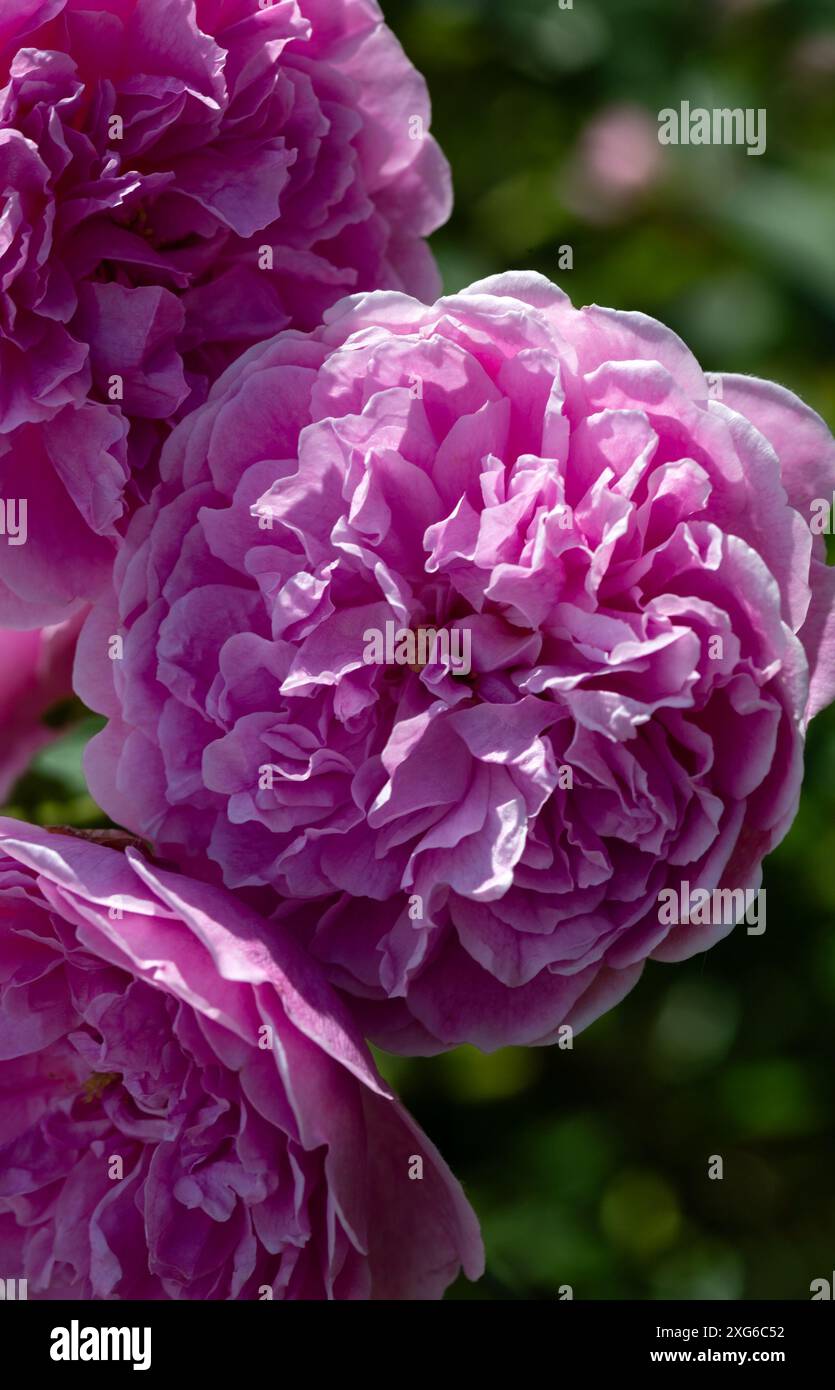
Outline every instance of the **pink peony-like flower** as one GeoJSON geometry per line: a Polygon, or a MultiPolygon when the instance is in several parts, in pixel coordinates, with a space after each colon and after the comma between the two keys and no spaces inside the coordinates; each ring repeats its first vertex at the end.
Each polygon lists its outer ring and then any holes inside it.
{"type": "Polygon", "coordinates": [[[162,485],[135,518],[115,571],[114,599],[90,617],[80,639],[75,678],[85,701],[111,718],[87,749],[90,788],[110,815],[185,863],[208,854],[231,888],[267,886],[337,984],[357,996],[370,1036],[393,1050],[431,1051],[467,1040],[483,1047],[553,1041],[560,1025],[583,1026],[627,993],[648,957],[682,959],[728,933],[730,923],[668,925],[659,920],[659,893],[672,887],[755,889],[763,859],[789,828],[798,805],[805,723],[835,692],[835,576],[810,528],[810,500],[833,495],[835,444],[821,419],[783,388],[741,377],[707,378],[675,334],[641,314],[572,306],[564,294],[538,275],[511,272],[427,307],[399,293],[348,298],[314,334],[285,333],[243,355],[165,446],[162,485]],[[426,626],[448,634],[431,659],[415,645],[426,626]],[[411,633],[398,660],[371,639],[411,633]]]}
{"type": "Polygon", "coordinates": [[[25,1278],[38,1296],[83,1298],[292,1299],[438,1298],[462,1266],[473,1279],[482,1273],[482,1248],[474,1215],[442,1158],[381,1081],[345,1006],[297,944],[222,891],[154,867],[132,848],[123,853],[2,818],[0,834],[0,1260],[5,1277],[25,1278]]]}
{"type": "Polygon", "coordinates": [[[58,730],[44,722],[44,716],[56,705],[72,696],[71,676],[76,639],[83,615],[79,614],[75,619],[54,627],[24,632],[0,629],[0,804],[6,799],[14,784],[37,751],[56,737],[58,730]]]}
{"type": "Polygon", "coordinates": [[[24,557],[0,547],[0,620],[33,627],[66,616],[75,597],[90,597],[110,560],[129,475],[121,420],[131,421],[130,462],[136,472],[154,455],[161,430],[186,401],[201,399],[208,383],[244,347],[287,326],[312,328],[328,306],[350,291],[392,287],[432,299],[440,284],[424,240],[450,213],[450,183],[446,162],[428,133],[429,105],[425,85],[383,20],[374,0],[52,0],[12,0],[0,18],[0,492],[30,499],[30,544],[24,557]]]}

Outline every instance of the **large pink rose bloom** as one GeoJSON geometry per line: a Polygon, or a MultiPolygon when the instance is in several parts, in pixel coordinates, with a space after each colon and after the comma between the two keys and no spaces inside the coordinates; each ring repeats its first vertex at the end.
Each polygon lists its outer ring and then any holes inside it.
{"type": "Polygon", "coordinates": [[[706,948],[730,927],[660,923],[658,893],[671,887],[755,889],[764,857],[787,831],[798,805],[805,724],[835,691],[835,585],[810,525],[810,500],[833,495],[835,445],[823,421],[783,388],[730,376],[710,384],[678,337],[644,315],[573,306],[542,277],[517,272],[488,280],[429,308],[399,293],[347,299],[313,335],[283,334],[243,356],[166,445],[160,489],[135,519],[115,572],[115,593],[83,629],[75,675],[83,697],[111,719],[87,750],[90,787],[109,814],[184,862],[207,853],[230,887],[267,885],[339,986],[359,997],[370,1035],[388,1047],[429,1051],[468,1040],[484,1047],[553,1041],[561,1024],[581,1027],[626,994],[649,956],[672,960],[706,948]],[[471,670],[445,659],[371,662],[370,632],[432,627],[471,645],[471,670]]]}
{"type": "Polygon", "coordinates": [[[0,1265],[5,1277],[28,1278],[30,1295],[81,1298],[295,1299],[438,1298],[462,1267],[474,1278],[483,1270],[476,1218],[439,1154],[384,1086],[343,1004],[299,946],[221,890],[154,868],[135,850],[120,852],[4,819],[0,821],[0,1265]]]}
{"type": "Polygon", "coordinates": [[[58,731],[43,720],[51,708],[70,698],[72,694],[71,678],[75,644],[82,617],[80,613],[76,618],[54,627],[30,631],[0,630],[0,804],[6,799],[19,776],[24,772],[35,753],[57,736],[58,731]]]}
{"type": "Polygon", "coordinates": [[[112,557],[130,472],[145,464],[165,423],[244,347],[286,326],[312,328],[327,307],[349,291],[393,287],[432,299],[440,287],[424,238],[449,215],[450,185],[446,162],[428,133],[429,105],[424,83],[383,21],[374,0],[54,0],[9,0],[0,16],[0,489],[5,497],[29,498],[30,540],[23,553],[0,543],[0,621],[31,627],[66,616],[74,598],[91,595],[112,557]],[[132,423],[127,458],[122,421],[132,423]]]}

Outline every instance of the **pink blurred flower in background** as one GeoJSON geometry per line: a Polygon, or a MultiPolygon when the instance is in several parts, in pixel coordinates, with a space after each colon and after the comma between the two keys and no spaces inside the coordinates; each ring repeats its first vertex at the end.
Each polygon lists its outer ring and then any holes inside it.
{"type": "Polygon", "coordinates": [[[659,144],[657,120],[641,106],[626,103],[608,106],[596,114],[583,130],[564,176],[563,195],[568,206],[591,222],[605,222],[621,216],[652,188],[662,173],[664,165],[664,152],[659,144]]]}

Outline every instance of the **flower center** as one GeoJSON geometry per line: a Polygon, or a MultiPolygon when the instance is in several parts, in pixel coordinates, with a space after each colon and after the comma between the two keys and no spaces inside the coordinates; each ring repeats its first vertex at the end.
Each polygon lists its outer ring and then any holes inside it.
{"type": "Polygon", "coordinates": [[[112,1084],[121,1079],[121,1074],[116,1072],[109,1072],[105,1073],[92,1073],[83,1084],[82,1089],[83,1094],[82,1098],[84,1103],[92,1104],[99,1100],[104,1091],[112,1084]]]}

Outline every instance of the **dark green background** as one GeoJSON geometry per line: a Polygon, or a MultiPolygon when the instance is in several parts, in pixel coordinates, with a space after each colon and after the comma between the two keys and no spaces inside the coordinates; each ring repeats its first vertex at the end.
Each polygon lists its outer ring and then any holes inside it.
{"type": "MultiPolygon", "coordinates": [[[[436,132],[453,165],[457,203],[452,222],[434,241],[450,291],[493,271],[533,267],[557,279],[577,304],[593,302],[653,313],[684,336],[706,369],[744,371],[782,381],[835,423],[835,0],[575,0],[571,11],[545,0],[384,0],[387,17],[431,85],[436,132]],[[668,149],[658,179],[633,200],[612,207],[605,193],[577,205],[576,187],[584,177],[584,129],[613,103],[643,107],[651,117],[685,98],[698,105],[767,108],[769,150],[759,159],[738,148],[668,149]],[[574,270],[558,271],[559,246],[573,246],[574,270]]],[[[835,1270],[835,1206],[832,1066],[835,1055],[835,717],[830,711],[810,730],[804,803],[795,829],[767,865],[768,928],[761,938],[738,931],[707,955],[673,967],[651,963],[630,998],[576,1040],[574,1051],[512,1049],[487,1058],[468,1048],[431,1061],[380,1060],[464,1183],[483,1223],[489,1273],[475,1289],[459,1282],[451,1297],[556,1299],[560,1285],[572,1284],[575,1298],[809,1298],[810,1282],[835,1270]],[[724,1157],[724,1180],[707,1179],[709,1155],[724,1157]]],[[[89,721],[45,753],[14,795],[14,812],[49,823],[102,824],[80,778],[80,746],[98,721],[89,721]]]]}

